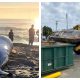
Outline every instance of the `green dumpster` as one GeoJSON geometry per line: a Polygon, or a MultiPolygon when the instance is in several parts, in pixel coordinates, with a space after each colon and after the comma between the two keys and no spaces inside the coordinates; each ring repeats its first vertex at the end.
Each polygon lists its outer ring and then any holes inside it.
{"type": "Polygon", "coordinates": [[[45,46],[41,47],[41,74],[44,74],[49,72],[58,70],[66,68],[72,65],[73,65],[73,49],[74,45],[68,44],[62,45],[64,44],[60,45],[48,46],[45,46]]]}

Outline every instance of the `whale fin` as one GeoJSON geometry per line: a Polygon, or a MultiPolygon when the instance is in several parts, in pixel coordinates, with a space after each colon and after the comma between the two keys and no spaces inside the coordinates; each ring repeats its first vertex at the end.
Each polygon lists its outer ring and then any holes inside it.
{"type": "Polygon", "coordinates": [[[8,75],[9,73],[1,70],[0,68],[0,75],[8,75]]]}

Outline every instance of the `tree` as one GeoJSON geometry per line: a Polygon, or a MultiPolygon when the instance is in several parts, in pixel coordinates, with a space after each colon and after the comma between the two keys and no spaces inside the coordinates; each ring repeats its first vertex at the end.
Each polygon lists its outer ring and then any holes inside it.
{"type": "Polygon", "coordinates": [[[52,29],[49,27],[48,26],[44,26],[43,29],[43,36],[47,37],[46,38],[46,40],[48,36],[52,34],[52,29]]]}
{"type": "Polygon", "coordinates": [[[80,30],[80,25],[77,25],[73,27],[73,29],[78,30],[80,30]]]}

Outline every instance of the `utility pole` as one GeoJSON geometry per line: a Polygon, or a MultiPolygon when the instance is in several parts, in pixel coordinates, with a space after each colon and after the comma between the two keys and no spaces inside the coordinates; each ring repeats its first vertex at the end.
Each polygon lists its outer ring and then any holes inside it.
{"type": "Polygon", "coordinates": [[[56,30],[57,32],[58,25],[58,21],[56,21],[56,30]]]}
{"type": "Polygon", "coordinates": [[[68,30],[68,14],[66,12],[66,27],[68,30]]]}

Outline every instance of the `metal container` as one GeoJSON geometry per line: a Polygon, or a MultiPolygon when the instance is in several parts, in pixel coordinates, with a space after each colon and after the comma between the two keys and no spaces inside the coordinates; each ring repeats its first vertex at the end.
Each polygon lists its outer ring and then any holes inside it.
{"type": "Polygon", "coordinates": [[[62,69],[63,69],[72,65],[73,65],[73,46],[75,45],[68,45],[70,44],[64,45],[63,44],[61,45],[48,46],[44,47],[46,46],[42,47],[41,48],[41,74],[43,74],[55,71],[62,69]]]}

